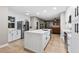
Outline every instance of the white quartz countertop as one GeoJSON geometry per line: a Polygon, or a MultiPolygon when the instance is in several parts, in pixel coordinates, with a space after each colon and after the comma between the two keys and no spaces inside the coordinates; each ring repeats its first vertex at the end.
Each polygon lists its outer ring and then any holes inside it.
{"type": "Polygon", "coordinates": [[[36,33],[44,33],[50,31],[50,29],[41,29],[37,30],[27,31],[25,32],[36,33]]]}

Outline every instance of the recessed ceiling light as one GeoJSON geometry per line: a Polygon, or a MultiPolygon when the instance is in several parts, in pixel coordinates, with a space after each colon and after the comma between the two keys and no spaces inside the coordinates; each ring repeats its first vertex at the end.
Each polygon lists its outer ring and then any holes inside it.
{"type": "Polygon", "coordinates": [[[41,13],[37,12],[36,15],[39,15],[41,13]]]}
{"type": "Polygon", "coordinates": [[[29,13],[31,11],[28,10],[26,11],[25,12],[25,13],[29,13]]]}
{"type": "Polygon", "coordinates": [[[25,13],[25,15],[29,15],[29,13],[25,13]]]}
{"type": "Polygon", "coordinates": [[[54,7],[52,8],[55,10],[58,8],[54,7]]]}
{"type": "Polygon", "coordinates": [[[43,10],[44,13],[48,12],[46,11],[48,10],[43,10]]]}

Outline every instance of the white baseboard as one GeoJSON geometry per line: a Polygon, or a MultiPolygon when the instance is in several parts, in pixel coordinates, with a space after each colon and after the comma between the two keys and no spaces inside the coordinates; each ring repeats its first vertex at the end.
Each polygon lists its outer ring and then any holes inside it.
{"type": "Polygon", "coordinates": [[[9,45],[8,44],[8,43],[1,45],[0,48],[2,48],[9,45]]]}

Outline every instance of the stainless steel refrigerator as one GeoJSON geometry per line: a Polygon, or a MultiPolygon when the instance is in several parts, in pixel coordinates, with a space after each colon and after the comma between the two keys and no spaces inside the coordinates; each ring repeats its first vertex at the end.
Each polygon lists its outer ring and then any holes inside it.
{"type": "Polygon", "coordinates": [[[21,39],[24,39],[24,31],[30,30],[29,29],[29,22],[27,20],[24,25],[23,22],[24,21],[17,21],[17,30],[21,30],[21,39]]]}

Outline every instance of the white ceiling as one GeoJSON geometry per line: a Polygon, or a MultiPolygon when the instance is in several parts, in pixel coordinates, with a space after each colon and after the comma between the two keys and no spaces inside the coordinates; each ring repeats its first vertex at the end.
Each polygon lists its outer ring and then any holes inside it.
{"type": "Polygon", "coordinates": [[[69,7],[67,6],[10,6],[9,8],[14,10],[15,11],[23,14],[32,16],[36,16],[43,19],[47,20],[51,20],[56,17],[59,17],[59,14],[65,11],[67,11],[65,10],[69,7]]]}

